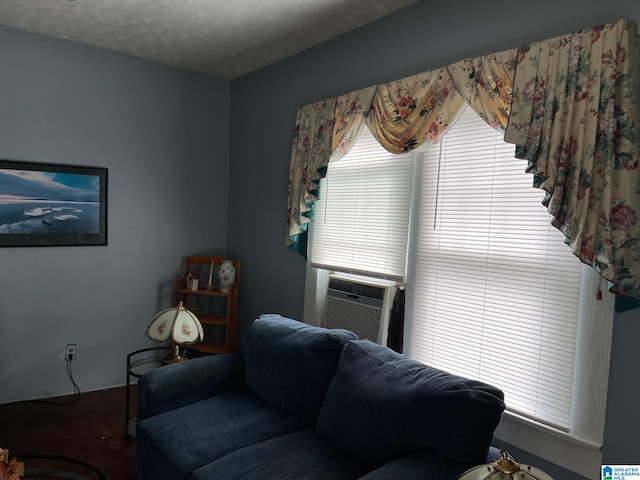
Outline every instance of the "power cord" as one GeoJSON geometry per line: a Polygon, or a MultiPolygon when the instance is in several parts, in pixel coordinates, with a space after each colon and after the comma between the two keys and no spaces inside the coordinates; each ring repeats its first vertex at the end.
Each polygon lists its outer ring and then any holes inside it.
{"type": "Polygon", "coordinates": [[[48,400],[42,400],[36,399],[31,402],[42,403],[52,405],[71,405],[76,403],[80,401],[81,397],[81,392],[73,377],[71,364],[73,360],[69,358],[66,361],[66,368],[67,374],[73,386],[74,391],[73,398],[66,402],[59,402],[48,400]]]}

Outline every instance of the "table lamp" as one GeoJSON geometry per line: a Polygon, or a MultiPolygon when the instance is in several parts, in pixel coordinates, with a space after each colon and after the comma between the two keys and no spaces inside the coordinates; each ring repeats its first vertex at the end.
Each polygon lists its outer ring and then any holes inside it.
{"type": "Polygon", "coordinates": [[[536,468],[528,465],[520,464],[509,458],[508,454],[504,449],[501,453],[502,457],[493,463],[481,465],[473,468],[460,475],[459,480],[489,480],[493,479],[508,480],[554,480],[551,476],[536,468]]]}
{"type": "Polygon", "coordinates": [[[180,347],[188,345],[192,345],[202,340],[204,336],[203,327],[195,314],[185,308],[181,301],[178,306],[165,309],[154,316],[146,330],[146,335],[150,338],[162,342],[171,338],[174,345],[174,355],[163,362],[166,363],[176,363],[186,359],[186,357],[181,356],[180,347]]]}

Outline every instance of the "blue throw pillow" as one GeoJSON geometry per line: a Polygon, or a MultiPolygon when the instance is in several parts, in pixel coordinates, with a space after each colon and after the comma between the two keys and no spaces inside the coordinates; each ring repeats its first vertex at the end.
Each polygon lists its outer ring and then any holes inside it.
{"type": "Polygon", "coordinates": [[[346,330],[326,329],[309,325],[277,315],[263,315],[255,321],[245,337],[243,348],[244,352],[246,385],[253,392],[272,405],[285,412],[308,421],[310,425],[314,424],[329,385],[335,373],[343,346],[349,341],[358,338],[355,334],[346,330]]]}
{"type": "Polygon", "coordinates": [[[467,463],[483,463],[505,406],[502,391],[490,385],[456,376],[409,359],[385,347],[364,340],[350,342],[344,347],[335,377],[329,388],[317,422],[318,431],[337,446],[371,468],[376,468],[409,453],[421,450],[434,450],[456,461],[467,463]]]}

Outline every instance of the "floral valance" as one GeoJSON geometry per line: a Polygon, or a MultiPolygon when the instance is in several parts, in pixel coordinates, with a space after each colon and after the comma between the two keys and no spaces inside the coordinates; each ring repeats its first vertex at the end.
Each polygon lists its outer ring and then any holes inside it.
{"type": "Polygon", "coordinates": [[[287,245],[306,257],[307,225],[313,219],[313,203],[317,200],[319,182],[325,176],[329,159],[337,159],[347,154],[366,122],[380,143],[392,153],[399,153],[416,148],[426,141],[437,142],[457,118],[467,102],[491,125],[504,128],[508,115],[517,50],[513,49],[476,59],[469,59],[439,70],[415,75],[387,84],[365,88],[336,98],[306,105],[298,110],[292,151],[288,189],[287,245]]]}
{"type": "Polygon", "coordinates": [[[290,169],[287,246],[306,256],[306,226],[311,220],[320,180],[324,177],[329,160],[345,155],[366,123],[382,146],[392,153],[405,152],[443,137],[468,103],[490,126],[505,131],[505,141],[516,144],[517,157],[528,160],[528,171],[534,175],[534,186],[547,192],[545,204],[554,218],[553,224],[564,233],[572,250],[583,262],[592,266],[613,283],[615,292],[640,297],[640,180],[638,136],[636,64],[637,24],[621,20],[609,24],[506,51],[464,60],[440,69],[411,76],[386,84],[370,87],[333,99],[301,107],[298,112],[290,169]]]}

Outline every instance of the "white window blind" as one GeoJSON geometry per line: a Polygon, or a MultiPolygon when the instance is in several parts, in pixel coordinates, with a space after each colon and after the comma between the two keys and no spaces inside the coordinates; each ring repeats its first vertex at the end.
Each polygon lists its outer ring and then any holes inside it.
{"type": "Polygon", "coordinates": [[[327,175],[322,181],[319,200],[316,204],[311,240],[310,261],[313,267],[394,280],[405,281],[406,271],[409,224],[411,208],[414,165],[414,153],[395,155],[388,152],[379,145],[367,127],[364,127],[355,145],[342,159],[330,162],[327,175]]]}
{"type": "Polygon", "coordinates": [[[581,264],[563,242],[563,235],[550,225],[551,218],[540,204],[545,193],[531,187],[532,176],[524,173],[525,161],[514,159],[514,146],[502,142],[502,134],[492,130],[469,107],[444,139],[424,153],[416,253],[414,296],[411,302],[412,327],[408,340],[410,357],[453,373],[482,380],[504,390],[508,410],[568,432],[571,428],[572,402],[580,294],[581,264]]]}

